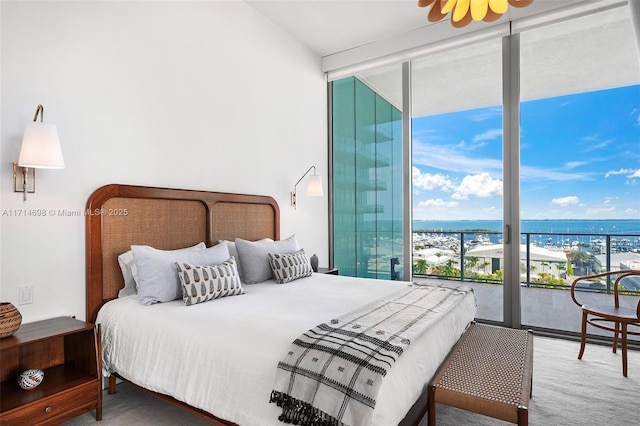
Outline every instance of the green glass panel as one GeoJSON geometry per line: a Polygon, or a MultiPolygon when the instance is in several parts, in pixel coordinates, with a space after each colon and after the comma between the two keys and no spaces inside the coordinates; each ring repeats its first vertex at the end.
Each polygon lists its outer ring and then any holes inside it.
{"type": "Polygon", "coordinates": [[[353,76],[333,83],[333,170],[334,266],[340,269],[341,275],[387,279],[391,278],[391,258],[401,259],[402,251],[402,136],[401,112],[369,87],[353,76]]]}
{"type": "Polygon", "coordinates": [[[355,120],[356,139],[355,156],[355,175],[356,207],[355,211],[356,223],[356,258],[357,277],[375,277],[375,195],[374,189],[375,165],[375,93],[360,81],[356,79],[355,120]]]}
{"type": "Polygon", "coordinates": [[[355,78],[351,77],[333,82],[333,112],[332,116],[333,126],[333,202],[334,233],[333,237],[334,245],[334,266],[339,269],[341,274],[349,276],[356,276],[356,255],[355,192],[355,113],[355,78]]]}

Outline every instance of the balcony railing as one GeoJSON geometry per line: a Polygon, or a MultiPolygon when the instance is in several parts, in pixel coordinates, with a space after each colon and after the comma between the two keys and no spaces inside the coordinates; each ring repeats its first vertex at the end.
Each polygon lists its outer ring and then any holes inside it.
{"type": "MultiPolygon", "coordinates": [[[[530,233],[522,233],[520,261],[521,285],[529,287],[538,287],[556,289],[568,289],[574,277],[588,275],[600,272],[624,269],[640,269],[640,234],[630,234],[530,233]]],[[[414,232],[413,251],[413,276],[420,278],[433,278],[484,283],[502,284],[503,272],[502,241],[502,233],[492,232],[465,231],[466,232],[414,232]]],[[[613,290],[610,281],[588,283],[579,289],[585,291],[609,293],[613,290]]],[[[640,282],[632,282],[626,288],[622,289],[621,294],[640,295],[640,282]]]]}

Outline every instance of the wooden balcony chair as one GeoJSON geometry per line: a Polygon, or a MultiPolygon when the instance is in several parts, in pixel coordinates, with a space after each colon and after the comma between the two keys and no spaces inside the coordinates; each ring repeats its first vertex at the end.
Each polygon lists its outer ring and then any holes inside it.
{"type": "Polygon", "coordinates": [[[640,331],[634,330],[630,331],[629,326],[636,327],[640,327],[640,301],[639,299],[637,309],[620,307],[618,289],[620,283],[625,279],[635,276],[640,280],[640,270],[622,270],[607,272],[593,275],[580,277],[574,280],[571,286],[571,296],[573,300],[582,310],[581,344],[578,359],[582,358],[585,349],[587,329],[587,323],[595,327],[613,332],[613,352],[616,353],[619,339],[622,353],[622,364],[623,376],[627,378],[627,337],[629,334],[634,335],[640,335],[640,331]],[[613,284],[614,292],[614,303],[607,305],[591,305],[580,303],[576,297],[576,286],[579,282],[609,276],[613,277],[617,276],[613,284]]]}

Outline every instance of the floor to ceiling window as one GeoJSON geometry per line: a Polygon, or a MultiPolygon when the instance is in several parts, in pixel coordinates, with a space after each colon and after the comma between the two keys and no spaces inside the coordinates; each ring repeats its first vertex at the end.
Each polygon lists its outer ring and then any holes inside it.
{"type": "Polygon", "coordinates": [[[400,110],[366,84],[362,78],[350,77],[332,83],[333,109],[332,113],[333,133],[332,153],[333,185],[333,231],[334,265],[342,275],[361,277],[392,279],[399,277],[404,243],[402,236],[402,118],[400,110]]]}
{"type": "MultiPolygon", "coordinates": [[[[527,290],[522,293],[522,324],[530,326],[549,327],[574,332],[579,326],[580,316],[566,289],[573,277],[608,270],[640,268],[640,247],[636,235],[640,234],[640,89],[640,70],[628,8],[616,8],[611,10],[525,31],[520,34],[521,110],[521,197],[520,201],[522,240],[530,252],[545,253],[546,259],[528,264],[527,290]],[[549,324],[549,316],[566,319],[549,324]],[[566,316],[567,310],[575,315],[566,316]]],[[[602,304],[611,297],[605,281],[587,283],[580,299],[602,304]]],[[[633,297],[628,296],[621,301],[635,306],[633,297]]]]}
{"type": "Polygon", "coordinates": [[[414,248],[414,275],[458,279],[465,277],[493,284],[484,291],[477,291],[479,318],[503,321],[502,303],[490,303],[485,298],[502,300],[502,266],[498,258],[489,254],[502,250],[502,211],[503,197],[502,148],[502,47],[500,38],[440,52],[412,62],[412,149],[414,248]]]}
{"type": "MultiPolygon", "coordinates": [[[[413,246],[413,279],[462,281],[474,287],[478,303],[478,319],[501,323],[575,332],[579,331],[580,311],[571,301],[567,289],[574,277],[607,270],[640,269],[640,85],[640,68],[627,5],[563,20],[551,25],[515,25],[514,35],[489,36],[469,44],[453,43],[450,49],[440,47],[410,63],[411,77],[403,82],[411,93],[410,122],[392,119],[394,145],[401,125],[411,127],[411,161],[412,185],[401,189],[412,197],[413,240],[404,242],[413,246]],[[519,233],[507,234],[502,223],[515,223],[519,233]]],[[[365,207],[386,197],[370,188],[383,188],[372,176],[393,176],[402,169],[399,151],[392,151],[398,168],[369,168],[367,173],[353,171],[367,164],[356,159],[372,147],[359,146],[357,134],[378,126],[377,115],[387,117],[386,104],[398,118],[403,104],[400,65],[362,71],[359,76],[333,82],[333,157],[335,194],[334,263],[349,275],[388,277],[388,258],[369,248],[382,241],[378,226],[369,222],[386,216],[363,215],[367,210],[357,206],[360,199],[365,207]],[[374,265],[385,274],[373,275],[374,265]],[[359,84],[363,95],[357,100],[359,84]]],[[[610,297],[611,288],[608,282],[592,282],[582,289],[588,301],[610,297]]],[[[637,288],[624,288],[623,304],[634,307],[640,292],[640,283],[637,288]]]]}

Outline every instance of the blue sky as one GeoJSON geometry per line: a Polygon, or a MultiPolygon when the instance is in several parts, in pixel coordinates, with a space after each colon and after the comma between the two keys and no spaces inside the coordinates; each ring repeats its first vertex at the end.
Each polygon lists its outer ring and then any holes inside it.
{"type": "MultiPolygon", "coordinates": [[[[525,102],[521,103],[521,219],[640,219],[640,85],[525,102]]],[[[502,106],[484,108],[413,119],[413,192],[414,220],[502,219],[502,106]]]]}

